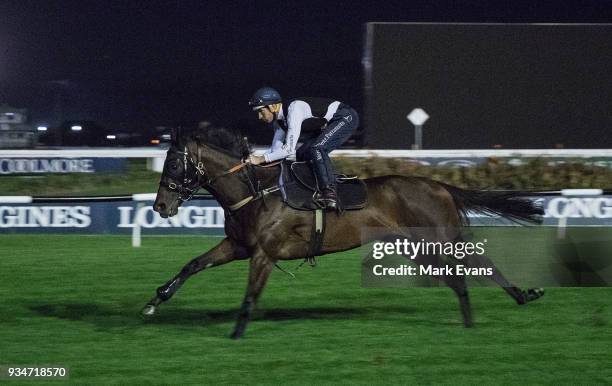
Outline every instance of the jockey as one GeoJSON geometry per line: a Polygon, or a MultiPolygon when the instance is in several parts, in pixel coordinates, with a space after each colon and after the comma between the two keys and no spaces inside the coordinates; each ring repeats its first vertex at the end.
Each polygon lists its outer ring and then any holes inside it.
{"type": "Polygon", "coordinates": [[[326,208],[337,209],[337,199],[335,179],[329,153],[347,141],[359,124],[359,120],[357,112],[349,106],[333,99],[309,97],[297,98],[284,104],[280,95],[274,88],[264,87],[256,91],[248,104],[258,113],[258,119],[270,125],[275,130],[271,148],[262,156],[251,155],[248,160],[255,165],[283,159],[302,161],[312,161],[315,173],[321,194],[319,200],[326,208]],[[298,149],[298,141],[301,145],[298,149]]]}

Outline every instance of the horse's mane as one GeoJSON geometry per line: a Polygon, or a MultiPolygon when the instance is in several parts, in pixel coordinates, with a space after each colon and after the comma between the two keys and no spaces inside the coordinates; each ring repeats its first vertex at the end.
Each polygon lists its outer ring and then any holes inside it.
{"type": "Polygon", "coordinates": [[[246,157],[250,153],[248,143],[246,139],[239,131],[222,127],[216,127],[211,126],[193,131],[188,134],[188,138],[197,142],[213,146],[222,150],[229,154],[239,158],[246,157]]]}

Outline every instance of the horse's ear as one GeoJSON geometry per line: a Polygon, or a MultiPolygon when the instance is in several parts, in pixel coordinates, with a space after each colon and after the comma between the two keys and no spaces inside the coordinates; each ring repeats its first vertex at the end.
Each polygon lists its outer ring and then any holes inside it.
{"type": "Polygon", "coordinates": [[[179,127],[173,127],[171,130],[171,143],[174,145],[181,145],[181,128],[179,127]]]}
{"type": "Polygon", "coordinates": [[[251,148],[249,143],[248,138],[249,137],[245,136],[243,138],[243,147],[245,147],[249,152],[249,153],[251,152],[251,148]]]}

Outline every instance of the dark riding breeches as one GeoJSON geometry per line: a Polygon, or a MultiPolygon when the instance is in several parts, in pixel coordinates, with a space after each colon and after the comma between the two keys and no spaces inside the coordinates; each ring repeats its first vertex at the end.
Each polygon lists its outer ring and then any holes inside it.
{"type": "Polygon", "coordinates": [[[334,173],[329,155],[331,151],[338,148],[349,139],[359,124],[359,118],[357,113],[354,109],[342,104],[321,132],[319,136],[304,143],[297,151],[296,157],[298,161],[313,161],[314,169],[320,189],[330,186],[335,186],[335,182],[334,173]]]}

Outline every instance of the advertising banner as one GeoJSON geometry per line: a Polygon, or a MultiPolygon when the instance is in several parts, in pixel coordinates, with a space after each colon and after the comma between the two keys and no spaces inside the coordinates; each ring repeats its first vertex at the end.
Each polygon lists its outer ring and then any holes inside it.
{"type": "Polygon", "coordinates": [[[130,234],[135,224],[139,224],[144,234],[193,234],[222,235],[224,231],[224,211],[215,200],[195,200],[189,202],[180,208],[177,215],[168,219],[161,218],[158,213],[154,212],[150,202],[142,203],[130,201],[86,203],[73,205],[41,204],[10,204],[0,205],[0,233],[14,232],[25,233],[73,233],[96,234],[130,234]]]}
{"type": "MultiPolygon", "coordinates": [[[[161,218],[158,213],[154,212],[150,202],[135,202],[131,201],[84,203],[70,205],[64,204],[0,204],[0,233],[16,232],[25,233],[76,233],[103,234],[130,234],[136,223],[141,226],[143,234],[193,234],[222,235],[224,231],[224,211],[215,200],[192,200],[182,206],[177,215],[168,219],[161,218]]],[[[559,196],[533,198],[542,204],[545,210],[544,225],[553,226],[612,226],[612,194],[602,196],[583,196],[579,197],[559,196]]],[[[507,219],[470,213],[470,221],[472,226],[514,226],[519,225],[507,219]]]]}
{"type": "Polygon", "coordinates": [[[0,158],[0,175],[40,174],[55,174],[78,173],[123,172],[126,170],[126,159],[122,158],[95,158],[0,158]]]}

